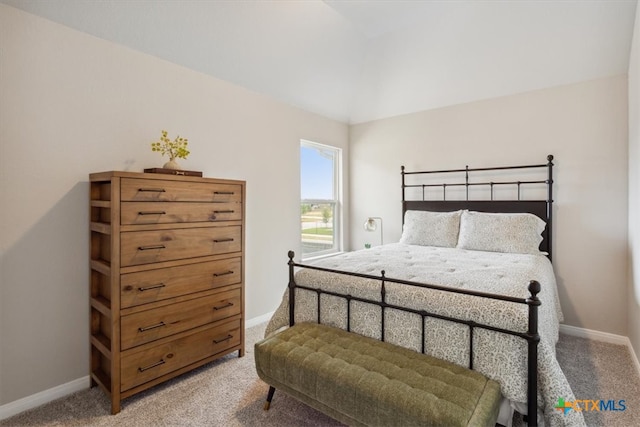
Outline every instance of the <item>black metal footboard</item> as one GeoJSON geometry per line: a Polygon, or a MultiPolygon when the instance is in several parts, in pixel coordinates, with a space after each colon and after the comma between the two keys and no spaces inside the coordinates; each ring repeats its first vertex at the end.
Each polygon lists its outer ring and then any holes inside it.
{"type": "Polygon", "coordinates": [[[297,263],[293,260],[294,252],[289,250],[288,254],[289,276],[289,323],[292,327],[295,322],[295,304],[296,288],[314,292],[318,295],[317,302],[317,323],[321,323],[320,296],[322,294],[343,298],[347,301],[347,331],[350,331],[350,323],[351,301],[356,301],[376,305],[381,308],[381,340],[385,342],[385,309],[391,309],[404,311],[422,316],[422,353],[425,353],[425,318],[430,317],[467,325],[470,329],[469,340],[469,368],[473,370],[473,331],[475,327],[524,338],[528,344],[528,355],[527,422],[529,426],[537,426],[537,383],[538,345],[540,338],[538,331],[538,308],[541,303],[537,296],[541,289],[540,284],[536,281],[530,281],[528,288],[530,296],[526,299],[462,289],[458,289],[391,278],[386,277],[384,269],[380,276],[342,271],[297,263]],[[445,292],[470,295],[490,299],[528,305],[528,329],[526,333],[499,328],[469,320],[459,319],[423,310],[419,310],[387,303],[386,298],[386,283],[393,283],[437,290],[445,292]],[[381,297],[380,301],[299,285],[295,282],[294,271],[295,267],[299,267],[327,272],[379,281],[381,297]]]}

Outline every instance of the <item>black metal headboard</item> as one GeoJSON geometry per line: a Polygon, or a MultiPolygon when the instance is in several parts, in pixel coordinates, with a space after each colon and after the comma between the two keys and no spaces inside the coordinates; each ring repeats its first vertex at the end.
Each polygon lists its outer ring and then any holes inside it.
{"type": "Polygon", "coordinates": [[[404,166],[401,167],[402,183],[402,211],[404,224],[404,215],[407,210],[415,210],[444,212],[465,209],[482,212],[501,213],[532,213],[546,222],[546,228],[542,234],[543,240],[540,246],[540,250],[548,253],[548,258],[552,260],[552,249],[553,155],[547,155],[547,164],[542,164],[480,168],[470,168],[446,170],[407,172],[404,166]],[[522,194],[526,188],[542,185],[546,184],[546,199],[522,200],[522,194]],[[476,187],[488,190],[489,199],[469,199],[469,190],[476,187]],[[509,187],[516,196],[498,200],[494,199],[498,190],[509,187]],[[496,173],[499,177],[498,181],[482,179],[478,181],[473,180],[471,175],[477,175],[483,178],[489,173],[496,173]],[[421,198],[407,200],[408,188],[421,193],[421,198]],[[445,182],[412,182],[416,179],[437,177],[445,182]],[[447,200],[448,195],[447,190],[458,197],[454,200],[447,200]],[[438,193],[438,200],[431,195],[434,191],[438,193]],[[523,179],[513,179],[519,174],[523,179]],[[408,185],[407,180],[413,180],[408,185]],[[547,175],[539,179],[542,174],[547,175]]]}

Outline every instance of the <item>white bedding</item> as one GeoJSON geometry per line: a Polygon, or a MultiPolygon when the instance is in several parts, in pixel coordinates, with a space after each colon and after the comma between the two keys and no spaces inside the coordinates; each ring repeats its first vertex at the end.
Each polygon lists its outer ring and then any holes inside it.
{"type": "MultiPolygon", "coordinates": [[[[569,402],[576,399],[555,357],[555,346],[562,317],[552,265],[545,256],[474,251],[460,249],[410,245],[396,243],[349,253],[315,262],[316,266],[379,276],[383,269],[388,277],[525,298],[529,296],[527,288],[530,279],[541,283],[539,318],[539,366],[538,370],[539,402],[547,425],[584,425],[581,413],[571,411],[566,415],[554,409],[560,397],[569,402]]],[[[388,303],[430,311],[456,318],[472,319],[479,323],[526,332],[528,321],[528,307],[524,305],[395,284],[386,283],[386,299],[388,303]]],[[[474,369],[499,382],[504,396],[514,402],[526,402],[527,345],[524,339],[476,328],[474,335],[474,369]]],[[[436,319],[427,319],[425,345],[427,354],[468,367],[468,327],[436,319]]],[[[380,300],[380,281],[341,275],[301,268],[296,274],[296,284],[380,300]]],[[[385,318],[385,341],[421,351],[420,316],[395,310],[387,310],[385,318]]],[[[351,331],[380,339],[380,307],[352,301],[351,331]]],[[[324,295],[321,299],[321,322],[346,329],[346,303],[344,299],[324,295]]],[[[317,321],[317,293],[298,289],[296,293],[296,321],[317,321]]],[[[286,291],[282,302],[267,326],[266,336],[288,324],[288,299],[286,291]]]]}

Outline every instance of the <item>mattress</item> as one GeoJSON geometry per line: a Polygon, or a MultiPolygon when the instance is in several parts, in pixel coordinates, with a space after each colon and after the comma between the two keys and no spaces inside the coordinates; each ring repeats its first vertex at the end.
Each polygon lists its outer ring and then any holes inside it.
{"type": "MultiPolygon", "coordinates": [[[[528,282],[536,279],[541,285],[539,315],[538,377],[539,393],[538,399],[546,425],[584,425],[581,413],[570,411],[566,414],[554,408],[560,397],[568,402],[576,399],[555,357],[555,344],[558,340],[559,324],[563,319],[552,265],[544,255],[536,255],[486,252],[395,243],[343,254],[312,263],[320,267],[379,276],[384,269],[386,277],[523,298],[529,297],[528,282]]],[[[388,303],[462,319],[472,319],[477,322],[501,328],[526,332],[528,323],[528,307],[524,305],[386,282],[385,297],[388,303]]],[[[525,403],[527,399],[527,347],[525,339],[476,328],[474,332],[473,368],[500,384],[503,396],[515,403],[525,403]]],[[[465,366],[469,363],[469,330],[467,326],[428,317],[425,321],[425,354],[465,366]]],[[[381,301],[381,281],[301,268],[295,274],[296,284],[381,301]]],[[[422,348],[422,318],[415,314],[387,309],[385,313],[385,341],[418,351],[422,348]]],[[[350,331],[380,340],[381,308],[375,305],[351,301],[350,331]]],[[[324,294],[319,302],[321,323],[346,329],[346,300],[324,294]]],[[[317,321],[318,304],[316,292],[296,289],[295,322],[317,321]]],[[[289,324],[288,290],[267,327],[266,336],[289,324]]]]}

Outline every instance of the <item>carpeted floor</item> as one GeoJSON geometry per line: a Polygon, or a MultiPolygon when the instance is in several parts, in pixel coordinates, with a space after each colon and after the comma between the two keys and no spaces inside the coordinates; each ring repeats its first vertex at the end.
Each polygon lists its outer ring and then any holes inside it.
{"type": "MultiPolygon", "coordinates": [[[[561,335],[557,348],[557,358],[578,400],[625,400],[626,409],[622,411],[584,411],[583,415],[588,426],[612,426],[627,427],[640,426],[640,377],[636,369],[630,353],[626,346],[611,344],[569,336],[561,335]]],[[[617,409],[621,409],[621,405],[617,405],[617,409]]]]}
{"type": "MultiPolygon", "coordinates": [[[[269,412],[262,409],[268,387],[256,377],[253,356],[253,343],[262,338],[265,325],[258,325],[247,330],[247,349],[245,358],[238,358],[236,353],[124,401],[120,414],[110,415],[110,403],[99,388],[84,390],[0,422],[0,426],[278,426],[340,426],[341,424],[281,393],[276,392],[269,412]]],[[[640,425],[640,379],[626,347],[603,343],[562,335],[558,348],[558,359],[578,399],[626,400],[626,411],[583,412],[588,426],[621,426],[628,427],[640,425]]]]}

